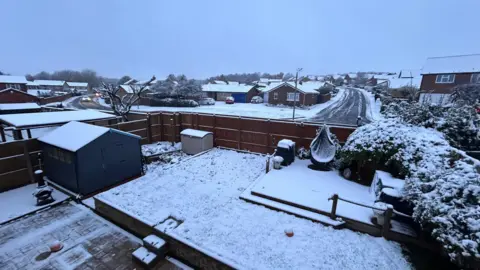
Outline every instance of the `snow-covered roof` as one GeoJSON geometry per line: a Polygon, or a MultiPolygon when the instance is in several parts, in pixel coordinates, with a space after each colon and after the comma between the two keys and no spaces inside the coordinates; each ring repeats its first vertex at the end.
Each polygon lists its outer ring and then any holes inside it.
{"type": "Polygon", "coordinates": [[[209,134],[212,134],[212,132],[199,130],[191,129],[186,129],[181,132],[181,135],[185,135],[189,136],[202,138],[209,134]]]}
{"type": "Polygon", "coordinates": [[[264,78],[260,78],[259,82],[266,83],[277,83],[282,82],[282,79],[276,79],[264,78]]]}
{"type": "Polygon", "coordinates": [[[31,95],[37,96],[42,95],[46,95],[51,94],[51,90],[47,89],[30,89],[32,90],[27,90],[27,93],[31,95]]]}
{"type": "Polygon", "coordinates": [[[34,81],[28,81],[27,84],[27,86],[39,86],[39,84],[34,81]]]}
{"type": "Polygon", "coordinates": [[[358,78],[357,77],[358,74],[356,73],[348,73],[347,75],[352,79],[358,78]]]}
{"type": "Polygon", "coordinates": [[[26,76],[18,76],[4,75],[0,75],[0,82],[2,83],[27,84],[28,82],[25,77],[26,76]]]}
{"type": "Polygon", "coordinates": [[[41,107],[35,103],[0,103],[0,111],[5,110],[21,110],[36,109],[40,109],[41,107]]]}
{"type": "Polygon", "coordinates": [[[472,54],[470,55],[463,55],[440,57],[435,57],[427,58],[426,62],[423,68],[422,74],[431,74],[454,73],[461,73],[480,72],[480,54],[472,54]]]}
{"type": "Polygon", "coordinates": [[[72,121],[50,132],[43,136],[38,138],[39,141],[64,149],[74,152],[96,139],[102,135],[110,131],[110,129],[104,127],[78,122],[72,121]]]}
{"type": "Polygon", "coordinates": [[[127,93],[134,93],[134,90],[132,86],[130,85],[120,85],[120,88],[124,89],[127,93]]]}
{"type": "MultiPolygon", "coordinates": [[[[316,90],[318,89],[324,85],[323,82],[305,82],[301,84],[297,82],[297,89],[302,92],[305,93],[312,93],[316,94],[320,93],[316,90]]],[[[269,92],[279,87],[284,85],[288,85],[292,87],[293,88],[295,88],[295,82],[289,82],[276,83],[272,83],[261,90],[263,92],[269,92]]]]}
{"type": "MultiPolygon", "coordinates": [[[[413,78],[393,78],[389,80],[389,88],[394,89],[403,87],[408,86],[412,86],[418,88],[420,87],[421,81],[421,77],[417,77],[413,78]]],[[[378,81],[377,79],[377,83],[378,85],[378,81]]]]}
{"type": "Polygon", "coordinates": [[[69,87],[88,87],[88,83],[86,82],[66,82],[69,87]]]}
{"type": "Polygon", "coordinates": [[[65,83],[65,81],[49,80],[34,80],[34,83],[38,84],[36,85],[40,85],[57,86],[63,86],[65,83]]]}
{"type": "Polygon", "coordinates": [[[238,84],[208,84],[202,85],[202,91],[207,92],[217,92],[236,93],[246,93],[251,90],[253,86],[249,85],[241,84],[236,83],[238,84]]]}
{"type": "Polygon", "coordinates": [[[19,127],[39,125],[47,125],[65,123],[72,121],[85,121],[112,118],[116,117],[113,115],[93,110],[80,110],[78,111],[71,111],[49,112],[43,112],[23,114],[14,114],[0,115],[0,121],[8,124],[12,126],[19,127]]]}
{"type": "Polygon", "coordinates": [[[137,81],[136,79],[131,79],[127,81],[124,83],[126,85],[134,83],[138,82],[137,81]]]}

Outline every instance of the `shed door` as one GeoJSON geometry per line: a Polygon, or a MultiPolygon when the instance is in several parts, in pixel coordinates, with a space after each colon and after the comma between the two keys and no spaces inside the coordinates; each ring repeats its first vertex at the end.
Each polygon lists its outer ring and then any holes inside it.
{"type": "Polygon", "coordinates": [[[107,147],[102,148],[103,163],[103,167],[105,172],[106,180],[113,183],[124,179],[126,174],[129,176],[127,172],[131,171],[129,167],[128,161],[125,154],[124,155],[123,143],[118,141],[114,141],[109,143],[107,147]]]}
{"type": "Polygon", "coordinates": [[[238,93],[236,94],[232,94],[232,96],[234,99],[235,103],[246,103],[246,94],[242,93],[238,93]]]}

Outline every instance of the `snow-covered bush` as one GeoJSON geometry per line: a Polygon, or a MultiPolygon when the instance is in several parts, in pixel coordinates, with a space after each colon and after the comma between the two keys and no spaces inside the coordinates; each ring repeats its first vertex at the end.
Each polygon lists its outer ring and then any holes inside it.
{"type": "Polygon", "coordinates": [[[382,113],[388,118],[397,118],[407,123],[428,128],[433,128],[444,133],[447,139],[452,146],[464,149],[478,149],[480,146],[480,119],[474,107],[470,105],[454,105],[446,107],[432,104],[422,104],[402,101],[403,102],[392,102],[387,105],[382,113]]]}
{"type": "Polygon", "coordinates": [[[196,107],[200,105],[196,102],[197,101],[186,99],[174,99],[172,98],[156,99],[155,98],[151,100],[151,106],[156,106],[175,107],[196,107]]]}
{"type": "Polygon", "coordinates": [[[471,84],[459,85],[455,87],[454,86],[453,92],[451,96],[452,100],[452,102],[459,104],[464,104],[475,105],[479,100],[480,102],[480,84],[476,83],[477,84],[471,84]]]}
{"type": "Polygon", "coordinates": [[[343,162],[347,164],[357,160],[368,160],[374,162],[379,166],[387,167],[390,172],[405,177],[406,182],[403,197],[415,205],[413,217],[426,230],[430,232],[435,239],[441,243],[452,260],[463,266],[471,260],[480,258],[480,162],[467,156],[464,152],[450,146],[441,133],[433,130],[404,123],[394,119],[387,119],[362,126],[352,133],[343,148],[341,154],[343,162]]]}

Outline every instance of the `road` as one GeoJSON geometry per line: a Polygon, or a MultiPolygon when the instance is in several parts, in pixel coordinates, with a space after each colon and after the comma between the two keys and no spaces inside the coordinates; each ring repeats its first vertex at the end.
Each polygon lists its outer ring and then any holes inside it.
{"type": "Polygon", "coordinates": [[[110,110],[110,108],[109,107],[105,107],[93,101],[82,101],[81,98],[82,98],[80,95],[79,97],[73,100],[69,105],[77,109],[87,109],[106,110],[110,110]]]}
{"type": "Polygon", "coordinates": [[[327,107],[321,111],[316,115],[310,119],[310,121],[317,122],[324,122],[330,124],[357,125],[357,120],[358,116],[362,116],[362,123],[366,123],[370,122],[366,115],[367,106],[367,101],[365,97],[361,91],[357,89],[353,88],[345,88],[345,94],[341,100],[327,107]]]}

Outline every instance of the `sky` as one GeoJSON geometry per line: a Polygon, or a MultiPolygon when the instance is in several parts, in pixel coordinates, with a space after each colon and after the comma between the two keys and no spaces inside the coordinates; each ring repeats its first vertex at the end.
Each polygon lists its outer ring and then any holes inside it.
{"type": "Polygon", "coordinates": [[[139,1],[89,0],[0,0],[0,9],[2,14],[0,52],[0,70],[14,75],[34,74],[42,71],[94,69],[101,76],[120,78],[123,74],[142,79],[155,75],[160,78],[170,74],[184,74],[191,78],[201,79],[220,74],[251,72],[293,72],[301,66],[303,75],[318,75],[342,72],[373,71],[398,71],[402,69],[420,69],[428,57],[480,53],[480,40],[478,24],[479,0],[448,1],[444,0],[342,0],[338,1],[308,0],[190,0],[143,0],[139,1]]]}

